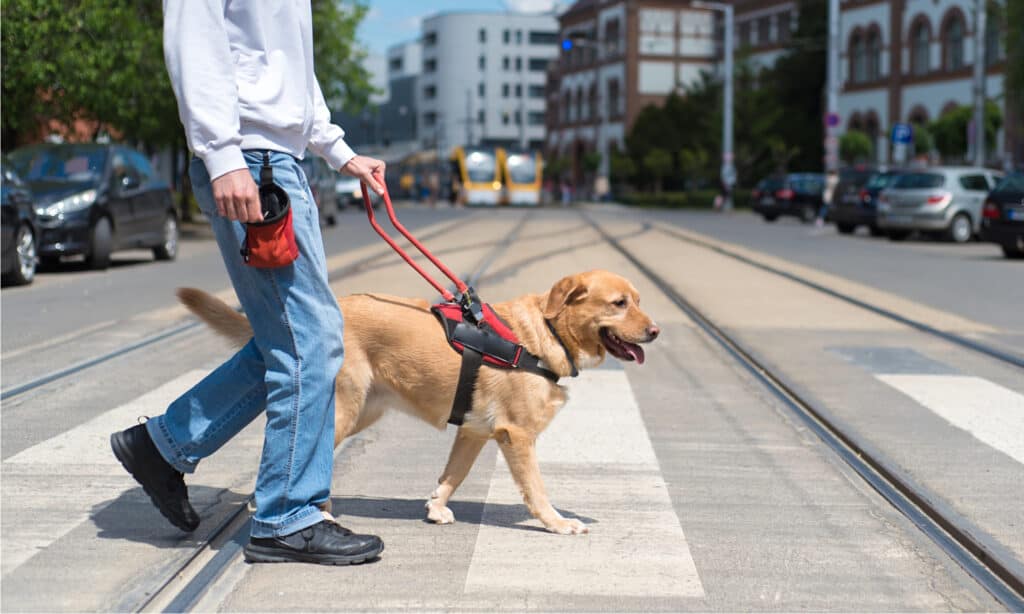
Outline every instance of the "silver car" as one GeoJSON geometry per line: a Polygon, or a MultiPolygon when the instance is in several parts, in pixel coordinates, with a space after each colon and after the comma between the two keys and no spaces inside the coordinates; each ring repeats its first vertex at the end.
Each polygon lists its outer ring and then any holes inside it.
{"type": "Polygon", "coordinates": [[[978,167],[935,167],[905,173],[896,178],[879,196],[877,211],[877,225],[891,240],[902,240],[915,231],[940,234],[957,243],[967,242],[979,231],[983,204],[987,194],[1001,177],[1001,173],[978,167]]]}

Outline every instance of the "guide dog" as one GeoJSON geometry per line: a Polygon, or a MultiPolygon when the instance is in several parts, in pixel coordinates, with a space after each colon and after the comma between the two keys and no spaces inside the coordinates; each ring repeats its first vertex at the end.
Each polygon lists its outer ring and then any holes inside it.
{"type": "MultiPolygon", "coordinates": [[[[335,445],[375,423],[387,409],[399,409],[419,418],[443,431],[453,403],[462,357],[453,350],[426,300],[363,293],[338,299],[345,320],[343,336],[346,359],[336,378],[335,445]]],[[[508,324],[526,350],[542,360],[545,368],[564,378],[577,368],[598,366],[608,353],[622,361],[644,362],[644,351],[640,345],[654,340],[661,331],[640,306],[639,293],[627,279],[607,271],[595,270],[561,278],[544,294],[530,294],[491,306],[496,314],[508,324]]],[[[567,400],[565,389],[549,379],[533,373],[484,366],[479,372],[469,412],[458,431],[446,466],[426,504],[427,519],[438,524],[454,523],[454,513],[446,506],[488,440],[495,439],[530,512],[549,531],[560,534],[587,533],[587,527],[580,520],[563,518],[552,506],[545,491],[535,451],[535,441],[567,400]]],[[[177,297],[195,315],[239,348],[254,334],[247,319],[224,302],[198,289],[180,288],[177,297]]]]}

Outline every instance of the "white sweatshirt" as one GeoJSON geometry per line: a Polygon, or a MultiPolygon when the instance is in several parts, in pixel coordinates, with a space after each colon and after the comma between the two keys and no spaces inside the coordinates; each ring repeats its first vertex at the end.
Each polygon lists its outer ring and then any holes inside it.
{"type": "Polygon", "coordinates": [[[306,148],[326,159],[333,169],[341,169],[355,154],[343,140],[344,130],[330,122],[330,113],[314,73],[311,0],[164,0],[164,55],[190,150],[204,161],[211,179],[233,170],[247,168],[242,155],[243,149],[267,149],[285,152],[301,159],[306,148]]]}

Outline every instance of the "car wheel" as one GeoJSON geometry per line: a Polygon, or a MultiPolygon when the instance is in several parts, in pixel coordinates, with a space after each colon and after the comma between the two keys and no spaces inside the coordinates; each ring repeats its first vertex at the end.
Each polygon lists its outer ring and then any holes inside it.
{"type": "Polygon", "coordinates": [[[778,216],[775,214],[764,214],[763,217],[766,222],[774,222],[776,221],[778,216]]]}
{"type": "Polygon", "coordinates": [[[967,214],[961,212],[956,214],[953,218],[947,230],[947,237],[952,241],[956,243],[965,243],[971,240],[973,234],[973,230],[970,218],[967,214]]]}
{"type": "Polygon", "coordinates": [[[153,248],[154,257],[158,260],[173,260],[176,258],[178,251],[179,229],[176,217],[172,214],[168,213],[165,219],[163,229],[163,242],[153,248]]]}
{"type": "Polygon", "coordinates": [[[91,233],[89,251],[86,257],[86,263],[89,268],[96,270],[104,270],[109,267],[113,241],[111,224],[108,218],[104,217],[98,220],[93,228],[91,233]]]}
{"type": "Polygon", "coordinates": [[[23,224],[18,230],[15,237],[15,266],[9,274],[7,281],[12,285],[26,285],[31,283],[35,276],[38,263],[38,259],[34,234],[29,226],[23,224]]]}
{"type": "Polygon", "coordinates": [[[804,223],[808,223],[813,222],[817,215],[817,211],[812,205],[806,205],[801,208],[800,214],[800,218],[804,223]]]}
{"type": "Polygon", "coordinates": [[[1003,245],[1002,248],[1005,257],[1009,259],[1024,259],[1024,250],[1010,245],[1003,245]]]}
{"type": "Polygon", "coordinates": [[[911,233],[911,231],[903,230],[890,230],[886,232],[887,238],[892,241],[901,241],[907,238],[911,233]]]}
{"type": "Polygon", "coordinates": [[[848,235],[853,233],[856,229],[856,225],[847,223],[837,223],[837,229],[840,234],[844,234],[848,235]]]}
{"type": "Polygon", "coordinates": [[[885,233],[882,229],[875,225],[871,225],[869,228],[870,235],[873,237],[881,237],[885,235],[885,233]]]}

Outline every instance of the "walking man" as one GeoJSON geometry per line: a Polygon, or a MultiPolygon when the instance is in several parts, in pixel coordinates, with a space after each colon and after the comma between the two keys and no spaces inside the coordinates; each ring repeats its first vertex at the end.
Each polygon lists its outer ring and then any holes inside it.
{"type": "Polygon", "coordinates": [[[298,160],[307,149],[327,160],[332,167],[362,180],[379,195],[384,191],[384,163],[355,154],[343,140],[344,130],[330,123],[330,115],[314,73],[311,6],[306,2],[240,2],[233,0],[164,0],[164,53],[193,160],[188,171],[200,209],[209,218],[234,289],[254,329],[254,338],[240,351],[170,405],[165,413],[110,437],[114,453],[171,523],[185,531],[194,531],[201,520],[190,504],[183,478],[260,414],[266,412],[265,438],[255,489],[256,510],[245,555],[249,562],[301,561],[331,564],[359,563],[378,556],[384,546],[377,536],[352,534],[317,507],[329,497],[333,463],[334,380],[343,362],[342,315],[329,286],[316,206],[298,160]],[[251,267],[241,255],[247,224],[263,220],[256,180],[268,162],[274,182],[288,194],[298,255],[294,262],[273,268],[251,267]]]}

